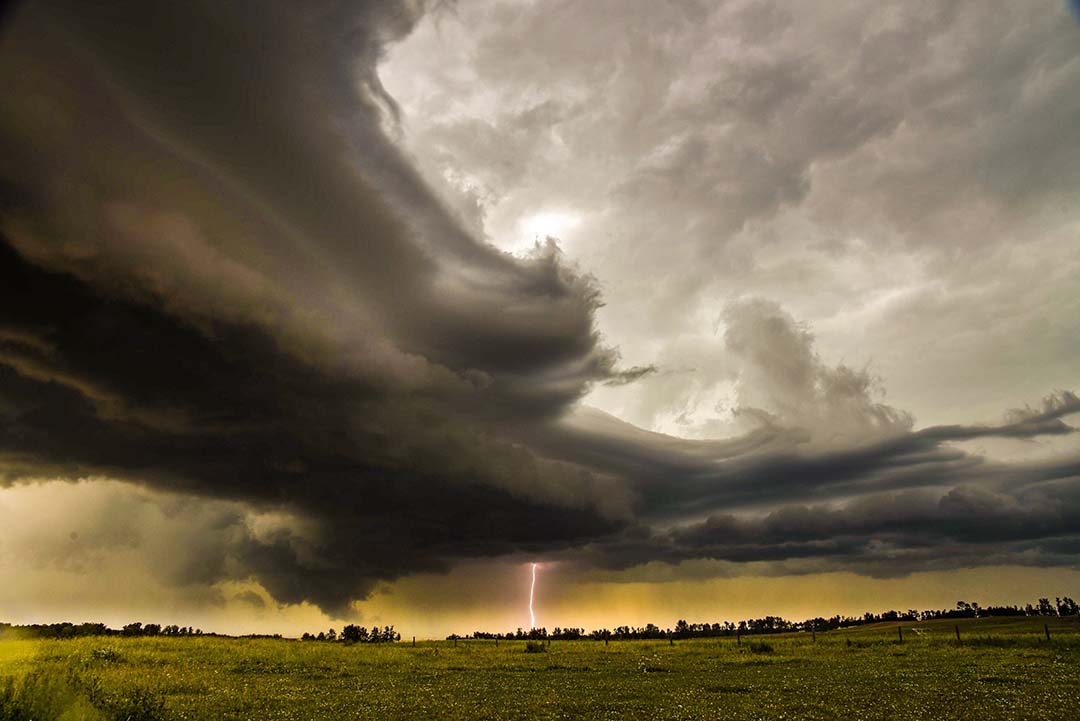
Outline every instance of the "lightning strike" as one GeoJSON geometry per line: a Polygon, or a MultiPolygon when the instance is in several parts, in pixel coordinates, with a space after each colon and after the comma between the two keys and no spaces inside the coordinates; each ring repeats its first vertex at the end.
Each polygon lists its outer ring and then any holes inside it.
{"type": "Polygon", "coordinates": [[[536,584],[537,563],[532,563],[532,577],[530,589],[529,604],[530,624],[530,628],[533,629],[536,627],[533,603],[536,584]]]}

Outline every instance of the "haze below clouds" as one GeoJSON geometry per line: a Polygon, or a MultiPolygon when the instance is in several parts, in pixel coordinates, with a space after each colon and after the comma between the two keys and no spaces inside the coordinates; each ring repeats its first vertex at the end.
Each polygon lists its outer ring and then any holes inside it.
{"type": "Polygon", "coordinates": [[[1080,521],[1080,463],[1074,425],[1080,357],[1080,31],[1063,4],[950,4],[720,3],[326,2],[296,6],[126,3],[90,15],[79,2],[27,2],[7,17],[0,40],[0,152],[0,381],[0,570],[7,608],[47,608],[58,616],[165,612],[260,631],[365,616],[445,634],[457,621],[517,619],[522,563],[543,562],[563,626],[582,618],[670,621],[670,598],[700,614],[753,614],[747,599],[804,592],[816,597],[784,613],[856,612],[855,601],[903,606],[990,591],[984,602],[1027,602],[1012,592],[1075,593],[1080,521]],[[837,582],[853,589],[848,602],[824,589],[837,582]]]}

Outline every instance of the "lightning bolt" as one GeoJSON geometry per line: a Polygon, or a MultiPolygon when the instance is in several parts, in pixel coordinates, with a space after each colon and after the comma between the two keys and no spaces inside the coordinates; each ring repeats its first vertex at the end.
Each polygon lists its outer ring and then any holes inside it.
{"type": "Polygon", "coordinates": [[[532,576],[529,600],[529,611],[531,628],[536,628],[533,603],[536,584],[537,563],[531,563],[532,576]]]}

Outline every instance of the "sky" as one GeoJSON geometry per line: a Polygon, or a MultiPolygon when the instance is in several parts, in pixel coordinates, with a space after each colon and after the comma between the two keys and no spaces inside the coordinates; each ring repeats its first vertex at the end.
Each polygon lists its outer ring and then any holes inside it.
{"type": "Polygon", "coordinates": [[[395,626],[407,637],[527,627],[531,563],[538,563],[537,625],[601,627],[953,606],[958,599],[1014,604],[1080,591],[1080,147],[1080,25],[1065,1],[711,2],[324,0],[309,2],[115,2],[104,8],[70,0],[26,0],[0,18],[0,339],[0,621],[159,621],[235,633],[304,633],[352,622],[395,626]]]}

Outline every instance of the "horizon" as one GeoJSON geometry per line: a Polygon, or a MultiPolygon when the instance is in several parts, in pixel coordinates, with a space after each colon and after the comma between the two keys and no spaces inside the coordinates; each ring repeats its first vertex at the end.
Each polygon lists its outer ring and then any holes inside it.
{"type": "MultiPolygon", "coordinates": [[[[625,628],[631,635],[651,631],[668,637],[684,623],[692,632],[695,627],[722,626],[722,634],[730,635],[738,631],[748,634],[765,634],[803,632],[812,624],[818,632],[828,631],[830,627],[818,627],[817,621],[836,622],[839,629],[879,623],[921,623],[944,620],[989,618],[1002,616],[1013,617],[1016,611],[1027,617],[1065,617],[1078,615],[1076,600],[1065,595],[1032,599],[1026,603],[1010,604],[993,604],[961,599],[951,606],[940,608],[914,608],[910,606],[876,610],[865,610],[859,614],[831,613],[798,619],[772,614],[736,619],[689,620],[682,617],[672,624],[611,624],[603,627],[553,626],[550,631],[546,626],[520,627],[504,631],[480,628],[461,634],[455,632],[442,637],[401,634],[394,624],[370,626],[375,631],[386,629],[398,632],[398,641],[406,642],[452,640],[490,640],[494,638],[517,640],[532,638],[559,638],[561,633],[580,632],[580,638],[604,638],[595,634],[614,633],[616,638],[625,628]],[[762,630],[752,627],[751,622],[768,620],[788,625],[775,629],[762,630]]],[[[176,624],[160,624],[152,621],[111,624],[99,621],[71,621],[13,624],[0,619],[0,632],[12,628],[18,632],[53,626],[103,626],[102,631],[110,635],[199,637],[205,635],[232,638],[283,638],[287,640],[345,641],[345,629],[358,624],[344,624],[338,633],[334,627],[292,635],[277,633],[245,633],[233,634],[176,624]],[[336,638],[323,638],[334,631],[336,638]]],[[[366,633],[367,627],[359,625],[366,633]]]]}
{"type": "MultiPolygon", "coordinates": [[[[680,605],[691,613],[648,616],[654,606],[650,603],[639,604],[641,609],[605,623],[598,620],[610,616],[603,605],[590,611],[581,612],[582,605],[571,599],[559,604],[556,618],[549,623],[538,617],[537,628],[584,628],[590,630],[622,626],[641,627],[651,622],[662,628],[672,628],[679,619],[694,623],[733,621],[774,616],[797,622],[832,616],[857,617],[867,612],[879,614],[892,610],[950,610],[958,600],[975,601],[982,606],[1023,606],[1044,596],[1049,599],[1070,597],[1069,592],[1031,595],[1025,590],[1033,581],[1021,574],[1015,586],[1003,592],[990,591],[1003,571],[1016,569],[990,569],[982,582],[983,595],[950,599],[951,589],[957,586],[980,588],[976,581],[956,582],[945,578],[927,579],[919,575],[906,581],[902,587],[920,589],[908,599],[923,598],[923,603],[907,602],[898,594],[891,603],[880,599],[880,588],[874,583],[853,594],[849,589],[831,596],[824,588],[859,581],[855,574],[837,574],[819,579],[812,606],[775,603],[762,605],[755,601],[760,587],[743,593],[739,612],[712,612],[698,603],[680,605]],[[575,613],[595,621],[585,624],[575,613]]],[[[477,630],[503,633],[528,628],[528,611],[524,611],[524,624],[511,620],[499,628],[481,623],[489,611],[469,607],[462,611],[444,614],[434,623],[416,623],[416,616],[405,615],[395,618],[382,612],[374,617],[331,618],[317,612],[284,625],[275,617],[267,619],[249,607],[247,615],[237,611],[216,622],[213,617],[193,615],[167,617],[148,610],[140,616],[126,616],[124,611],[113,611],[91,618],[66,617],[61,610],[49,615],[31,613],[13,618],[0,618],[0,622],[21,625],[60,623],[103,623],[114,630],[133,622],[168,624],[201,629],[205,633],[239,637],[250,635],[279,636],[298,639],[305,633],[341,627],[351,623],[367,627],[391,625],[405,638],[416,636],[417,640],[441,640],[454,633],[470,634],[477,630]]],[[[1062,583],[1063,577],[1059,572],[1046,581],[1048,587],[1080,581],[1080,572],[1068,572],[1073,578],[1062,583]]],[[[688,599],[700,598],[703,594],[690,589],[679,596],[688,599]]]]}
{"type": "Polygon", "coordinates": [[[641,4],[379,0],[244,4],[123,0],[93,11],[75,0],[26,0],[0,12],[0,244],[0,618],[19,624],[83,617],[110,624],[142,617],[227,633],[298,634],[347,624],[390,625],[432,638],[476,628],[635,625],[913,607],[939,609],[966,597],[1005,606],[1052,594],[1080,597],[1080,220],[1080,29],[1074,1],[838,4],[746,0],[641,4]]]}

